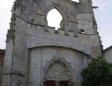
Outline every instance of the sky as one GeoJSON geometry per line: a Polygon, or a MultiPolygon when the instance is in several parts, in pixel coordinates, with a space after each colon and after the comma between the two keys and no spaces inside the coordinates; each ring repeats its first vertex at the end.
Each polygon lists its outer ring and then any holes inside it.
{"type": "MultiPolygon", "coordinates": [[[[112,0],[93,0],[93,4],[94,6],[98,6],[99,8],[94,10],[95,14],[95,16],[98,26],[98,31],[100,35],[104,49],[110,46],[112,46],[112,0]]],[[[14,0],[0,0],[0,49],[5,49],[6,45],[6,37],[7,31],[10,27],[9,26],[11,15],[11,10],[14,0]]],[[[55,17],[57,17],[56,20],[57,18],[60,22],[62,19],[62,18],[58,12],[54,9],[53,10],[53,11],[48,14],[50,15],[46,16],[50,19],[52,19],[51,15],[53,14],[54,15],[53,13],[55,13],[55,17]]],[[[56,23],[54,24],[53,25],[51,21],[51,26],[55,26],[59,26],[59,22],[57,25],[56,23]]],[[[55,27],[57,28],[59,27],[55,27]]]]}

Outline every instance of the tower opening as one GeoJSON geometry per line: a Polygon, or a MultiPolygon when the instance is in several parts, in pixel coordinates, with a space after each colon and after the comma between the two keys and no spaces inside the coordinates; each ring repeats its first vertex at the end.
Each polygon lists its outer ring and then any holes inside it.
{"type": "Polygon", "coordinates": [[[79,2],[79,0],[70,0],[74,2],[79,2]]]}
{"type": "Polygon", "coordinates": [[[55,9],[53,9],[49,11],[47,16],[48,26],[53,27],[55,27],[55,30],[58,30],[60,28],[60,24],[63,19],[63,17],[59,11],[58,10],[54,8],[55,9]]]}

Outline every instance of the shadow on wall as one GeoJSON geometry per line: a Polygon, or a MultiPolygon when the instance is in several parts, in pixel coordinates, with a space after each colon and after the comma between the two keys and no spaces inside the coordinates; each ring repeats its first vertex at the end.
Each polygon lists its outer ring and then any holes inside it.
{"type": "MultiPolygon", "coordinates": [[[[5,54],[5,50],[0,50],[0,84],[1,84],[1,80],[2,70],[4,58],[5,54]]],[[[1,86],[2,85],[0,85],[0,86],[1,86]]]]}

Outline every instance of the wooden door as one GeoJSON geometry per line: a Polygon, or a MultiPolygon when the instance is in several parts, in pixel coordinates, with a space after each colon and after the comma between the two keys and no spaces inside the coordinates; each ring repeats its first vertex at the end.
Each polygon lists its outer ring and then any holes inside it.
{"type": "Polygon", "coordinates": [[[60,81],[59,84],[59,86],[68,86],[68,81],[60,81]]]}
{"type": "Polygon", "coordinates": [[[56,86],[56,85],[55,81],[46,81],[45,84],[45,86],[56,86]]]}

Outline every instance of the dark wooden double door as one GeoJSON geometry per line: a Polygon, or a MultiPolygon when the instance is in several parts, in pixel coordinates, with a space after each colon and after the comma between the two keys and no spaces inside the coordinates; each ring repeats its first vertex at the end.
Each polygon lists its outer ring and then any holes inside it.
{"type": "Polygon", "coordinates": [[[68,86],[68,81],[46,81],[45,84],[45,86],[68,86]]]}

